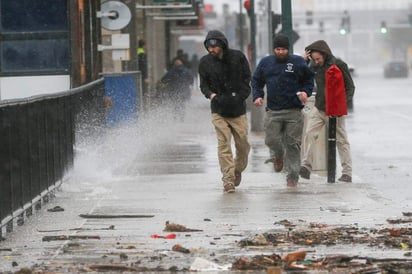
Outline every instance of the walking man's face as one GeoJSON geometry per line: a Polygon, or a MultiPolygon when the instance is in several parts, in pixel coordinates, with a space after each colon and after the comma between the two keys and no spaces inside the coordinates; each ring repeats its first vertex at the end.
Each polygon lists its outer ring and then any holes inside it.
{"type": "Polygon", "coordinates": [[[312,52],[311,55],[311,57],[314,63],[319,66],[323,66],[324,62],[324,57],[321,53],[317,52],[312,52]]]}
{"type": "Polygon", "coordinates": [[[215,46],[209,46],[207,49],[210,54],[221,59],[223,55],[223,49],[221,47],[215,46]]]}
{"type": "Polygon", "coordinates": [[[274,49],[274,54],[276,58],[279,62],[283,62],[287,61],[289,53],[289,50],[286,48],[281,47],[277,47],[275,48],[274,49]]]}

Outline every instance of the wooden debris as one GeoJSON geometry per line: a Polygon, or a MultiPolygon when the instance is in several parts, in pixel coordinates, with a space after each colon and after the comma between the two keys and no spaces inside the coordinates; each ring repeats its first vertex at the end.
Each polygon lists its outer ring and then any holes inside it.
{"type": "Polygon", "coordinates": [[[52,212],[61,212],[65,210],[63,208],[59,206],[55,206],[55,207],[48,209],[47,210],[47,211],[52,212]]]}
{"type": "Polygon", "coordinates": [[[123,218],[150,218],[154,217],[154,215],[150,215],[134,214],[121,214],[117,215],[107,214],[80,214],[79,216],[83,218],[91,218],[104,219],[123,218]]]}
{"type": "Polygon", "coordinates": [[[38,232],[45,233],[55,232],[68,231],[80,231],[97,230],[114,230],[115,226],[113,225],[108,226],[110,227],[100,228],[75,228],[63,229],[45,230],[38,230],[38,232]]]}
{"type": "Polygon", "coordinates": [[[131,271],[135,272],[143,270],[142,269],[125,265],[113,264],[98,264],[94,265],[88,266],[88,268],[94,271],[116,271],[114,272],[123,271],[131,271]]]}
{"type": "Polygon", "coordinates": [[[286,255],[282,257],[282,260],[286,262],[289,266],[292,262],[300,261],[303,261],[305,259],[306,255],[306,251],[297,251],[295,252],[289,253],[286,255]]]}
{"type": "Polygon", "coordinates": [[[164,230],[162,231],[171,232],[199,232],[204,230],[195,229],[192,229],[188,228],[185,226],[179,224],[171,223],[168,221],[166,221],[166,225],[164,230]]]}
{"type": "Polygon", "coordinates": [[[70,236],[64,235],[57,235],[55,236],[44,236],[42,239],[42,241],[59,241],[68,240],[81,239],[85,240],[90,239],[100,239],[100,236],[88,235],[68,235],[70,236]]]}
{"type": "Polygon", "coordinates": [[[186,248],[185,248],[179,244],[175,244],[172,248],[173,251],[184,253],[190,253],[190,250],[186,248]]]}
{"type": "Polygon", "coordinates": [[[412,222],[412,218],[406,218],[404,219],[400,218],[398,219],[387,219],[387,222],[391,224],[397,224],[406,223],[410,223],[412,222]]]}

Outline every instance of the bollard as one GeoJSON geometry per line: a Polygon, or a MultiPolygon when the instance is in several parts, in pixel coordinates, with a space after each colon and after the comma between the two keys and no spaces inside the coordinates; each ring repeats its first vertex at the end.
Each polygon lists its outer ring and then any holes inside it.
{"type": "Polygon", "coordinates": [[[336,126],[337,120],[336,122],[337,117],[330,117],[329,120],[328,141],[328,171],[327,175],[328,179],[328,183],[335,183],[336,173],[336,126]]]}

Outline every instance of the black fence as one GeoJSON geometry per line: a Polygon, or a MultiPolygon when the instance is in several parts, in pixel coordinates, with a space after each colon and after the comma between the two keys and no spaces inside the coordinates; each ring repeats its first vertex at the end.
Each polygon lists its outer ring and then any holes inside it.
{"type": "Polygon", "coordinates": [[[105,122],[104,89],[104,80],[100,79],[87,85],[69,91],[56,94],[32,97],[24,100],[14,100],[0,101],[0,241],[5,227],[7,232],[13,230],[13,223],[20,224],[24,222],[24,216],[32,215],[33,209],[41,208],[41,204],[46,201],[55,188],[60,185],[66,173],[73,166],[74,156],[74,146],[77,133],[90,134],[103,127],[105,122]]]}

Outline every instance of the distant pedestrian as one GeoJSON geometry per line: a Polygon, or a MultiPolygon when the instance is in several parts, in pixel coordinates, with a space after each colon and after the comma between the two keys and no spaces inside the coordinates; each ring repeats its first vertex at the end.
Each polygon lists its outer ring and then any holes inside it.
{"type": "Polygon", "coordinates": [[[289,54],[289,40],[287,36],[279,33],[274,39],[273,45],[274,49],[274,55],[264,57],[257,66],[252,78],[253,98],[254,105],[260,107],[264,105],[264,99],[265,95],[264,88],[266,85],[267,93],[266,114],[264,119],[265,135],[265,144],[268,146],[271,158],[274,164],[274,169],[276,173],[282,171],[285,161],[287,173],[287,185],[292,187],[297,185],[299,177],[302,131],[303,131],[303,114],[301,110],[308,97],[312,94],[314,84],[313,79],[313,74],[302,57],[289,54]]]}
{"type": "Polygon", "coordinates": [[[239,185],[241,181],[241,174],[247,167],[250,148],[248,140],[248,124],[246,114],[246,100],[251,93],[250,84],[251,74],[248,61],[245,56],[241,51],[230,49],[228,43],[227,39],[223,33],[217,30],[209,31],[204,42],[205,47],[209,53],[201,58],[199,65],[200,87],[201,91],[211,102],[212,122],[215,128],[218,142],[218,156],[222,178],[224,191],[227,193],[235,192],[235,187],[239,185]],[[231,141],[233,135],[236,151],[235,158],[232,152],[231,141]]]}
{"type": "Polygon", "coordinates": [[[147,101],[148,93],[148,87],[149,83],[148,72],[148,63],[146,49],[146,44],[145,40],[141,39],[138,42],[137,56],[138,60],[138,68],[141,73],[142,81],[142,93],[145,101],[146,99],[147,101]]]}
{"type": "Polygon", "coordinates": [[[190,69],[189,69],[184,65],[182,60],[176,57],[172,66],[167,72],[161,79],[160,81],[162,88],[162,97],[168,106],[171,107],[173,117],[178,120],[183,121],[184,119],[186,103],[190,98],[193,82],[193,75],[190,69]]]}
{"type": "Polygon", "coordinates": [[[167,69],[168,70],[173,66],[174,62],[176,59],[180,59],[186,67],[190,69],[191,65],[190,64],[190,60],[188,60],[188,55],[183,49],[179,49],[176,51],[176,55],[172,60],[168,66],[167,69]]]}
{"type": "MultiPolygon", "coordinates": [[[[354,83],[347,65],[344,61],[335,57],[327,43],[323,40],[318,40],[306,47],[304,57],[308,62],[310,59],[310,68],[315,72],[316,88],[315,105],[309,114],[308,123],[304,135],[306,147],[303,156],[300,174],[301,178],[309,179],[312,168],[313,155],[314,153],[313,149],[315,142],[319,135],[321,129],[324,125],[328,125],[328,117],[325,112],[326,108],[325,90],[326,74],[328,70],[332,65],[336,65],[343,74],[344,86],[346,94],[347,106],[351,105],[355,89],[354,83]]],[[[344,182],[352,182],[352,163],[350,150],[350,146],[347,135],[345,125],[345,116],[341,116],[336,118],[336,143],[342,167],[342,176],[337,180],[344,182]]]]}

